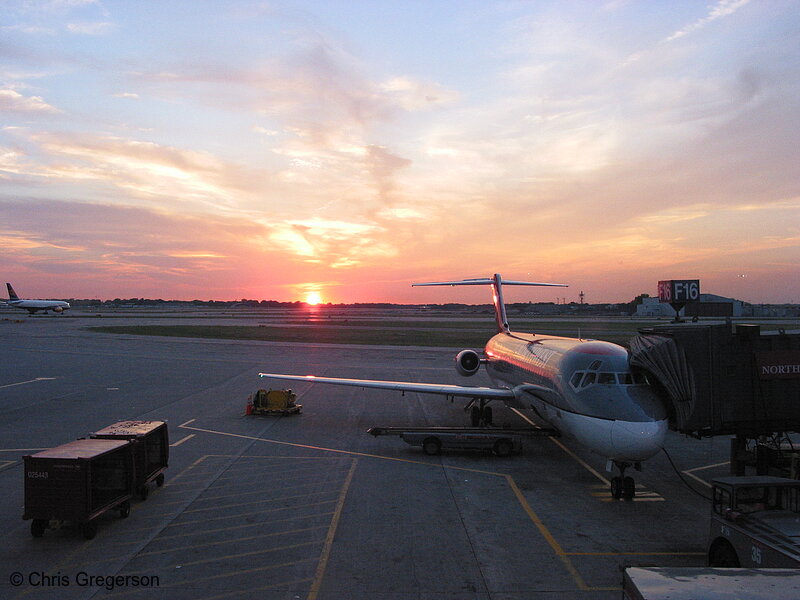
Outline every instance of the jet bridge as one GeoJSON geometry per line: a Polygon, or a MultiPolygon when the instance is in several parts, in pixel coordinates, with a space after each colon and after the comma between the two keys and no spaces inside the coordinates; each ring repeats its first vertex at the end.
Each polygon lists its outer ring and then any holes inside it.
{"type": "MultiPolygon", "coordinates": [[[[698,438],[723,435],[735,435],[732,445],[732,472],[742,475],[749,460],[748,442],[768,436],[774,439],[788,432],[800,432],[800,331],[787,332],[783,330],[760,332],[760,325],[717,323],[673,323],[642,330],[630,343],[630,362],[632,367],[645,369],[668,402],[672,429],[698,438]]],[[[759,471],[767,469],[762,456],[759,471]]]]}

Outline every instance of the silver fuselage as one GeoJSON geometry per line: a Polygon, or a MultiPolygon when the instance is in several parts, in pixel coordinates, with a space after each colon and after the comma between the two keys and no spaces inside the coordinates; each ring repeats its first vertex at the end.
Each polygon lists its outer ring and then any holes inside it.
{"type": "Polygon", "coordinates": [[[516,408],[533,410],[553,427],[601,455],[616,461],[639,462],[652,456],[662,448],[668,426],[666,410],[650,386],[629,371],[627,350],[609,342],[510,332],[502,332],[491,338],[485,346],[486,368],[495,385],[515,390],[516,408]]]}

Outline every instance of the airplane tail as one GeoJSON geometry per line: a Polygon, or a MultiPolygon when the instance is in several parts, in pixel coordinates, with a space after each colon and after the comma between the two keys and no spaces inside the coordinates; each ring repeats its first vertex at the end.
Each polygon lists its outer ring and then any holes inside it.
{"type": "Polygon", "coordinates": [[[509,327],[507,319],[502,290],[503,284],[510,285],[542,286],[549,287],[569,287],[564,284],[515,281],[503,281],[500,274],[495,274],[490,278],[467,279],[459,281],[418,283],[412,284],[412,286],[442,286],[446,285],[450,286],[465,285],[490,285],[492,288],[496,321],[499,332],[509,332],[509,327]]]}
{"type": "Polygon", "coordinates": [[[19,299],[11,284],[7,282],[6,284],[8,292],[9,300],[17,300],[19,299]]]}

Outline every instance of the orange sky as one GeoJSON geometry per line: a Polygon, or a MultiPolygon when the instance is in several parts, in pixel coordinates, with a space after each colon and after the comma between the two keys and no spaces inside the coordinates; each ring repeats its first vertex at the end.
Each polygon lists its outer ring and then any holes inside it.
{"type": "Polygon", "coordinates": [[[486,289],[410,288],[410,282],[490,276],[568,283],[567,290],[509,289],[507,301],[577,301],[581,290],[591,303],[628,301],[641,292],[655,294],[658,279],[699,278],[704,291],[755,302],[800,302],[800,172],[796,147],[800,132],[800,16],[793,2],[638,3],[634,2],[456,2],[418,3],[258,2],[153,3],[58,0],[36,4],[15,0],[0,5],[0,263],[3,277],[27,297],[303,300],[310,291],[331,302],[489,302],[486,289]]]}

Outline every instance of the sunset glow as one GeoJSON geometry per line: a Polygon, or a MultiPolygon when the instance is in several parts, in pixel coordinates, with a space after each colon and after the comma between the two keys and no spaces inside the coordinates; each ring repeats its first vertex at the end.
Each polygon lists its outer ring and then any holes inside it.
{"type": "Polygon", "coordinates": [[[310,305],[317,305],[321,303],[322,299],[319,293],[314,292],[307,294],[305,302],[310,305]]]}
{"type": "Polygon", "coordinates": [[[410,288],[410,282],[491,276],[570,284],[568,289],[508,289],[506,301],[576,301],[583,290],[589,303],[628,301],[640,293],[655,294],[660,279],[699,278],[704,291],[754,302],[800,302],[800,175],[796,142],[800,135],[800,12],[790,0],[688,2],[443,0],[435,2],[245,1],[239,2],[9,1],[0,4],[0,245],[3,277],[26,296],[52,298],[266,299],[309,302],[489,302],[485,289],[410,288]]]}

